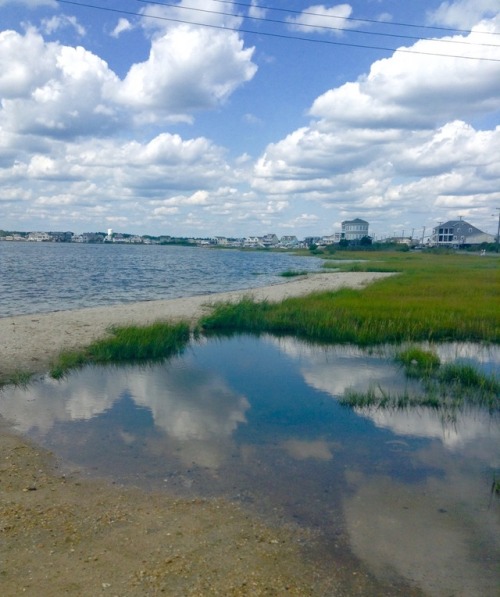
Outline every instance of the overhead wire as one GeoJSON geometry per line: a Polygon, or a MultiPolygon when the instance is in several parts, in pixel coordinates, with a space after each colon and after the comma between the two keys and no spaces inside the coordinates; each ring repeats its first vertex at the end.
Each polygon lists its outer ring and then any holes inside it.
{"type": "MultiPolygon", "coordinates": [[[[327,39],[322,39],[264,31],[259,31],[251,30],[240,27],[232,27],[225,25],[219,25],[211,23],[201,23],[183,19],[137,12],[91,4],[84,2],[77,2],[73,0],[55,0],[61,4],[66,4],[86,8],[130,16],[197,26],[227,31],[231,31],[250,34],[319,44],[377,50],[391,52],[395,52],[428,56],[492,62],[500,62],[500,58],[496,58],[480,56],[473,56],[416,50],[408,48],[400,48],[388,47],[359,43],[327,39]]],[[[177,5],[174,8],[184,8],[177,5]]],[[[495,44],[491,44],[495,47],[500,47],[495,44]]],[[[236,17],[237,15],[231,14],[230,16],[236,17]]]]}
{"type": "MultiPolygon", "coordinates": [[[[134,0],[143,4],[173,8],[177,10],[182,10],[233,17],[243,17],[255,21],[292,26],[308,27],[312,30],[316,30],[352,33],[370,36],[388,37],[413,40],[434,41],[439,43],[452,44],[458,44],[470,46],[500,47],[498,44],[482,43],[460,40],[433,38],[424,37],[399,33],[381,32],[323,25],[304,23],[298,23],[265,17],[253,16],[246,17],[232,13],[218,11],[195,7],[183,6],[176,4],[151,0],[134,0]]],[[[306,12],[302,12],[303,15],[335,18],[348,21],[356,20],[365,21],[360,19],[350,19],[343,17],[325,14],[306,12]]],[[[230,4],[243,4],[241,3],[227,2],[230,4]]],[[[300,11],[287,11],[292,13],[296,13],[300,11]]],[[[286,9],[277,9],[275,10],[286,11],[286,9]]],[[[376,21],[380,24],[383,21],[376,21]]],[[[253,5],[243,5],[250,7],[253,5]]],[[[375,21],[368,21],[372,23],[375,21]]]]}
{"type": "MultiPolygon", "coordinates": [[[[353,17],[311,12],[307,10],[303,11],[266,5],[249,4],[232,0],[211,0],[219,3],[245,7],[251,9],[257,9],[288,13],[293,14],[312,16],[319,16],[334,19],[340,19],[348,21],[353,21],[365,23],[391,25],[412,28],[425,29],[448,32],[463,33],[468,34],[472,32],[470,29],[463,29],[448,27],[427,25],[407,23],[393,21],[389,21],[381,19],[372,19],[353,17]]],[[[478,33],[492,35],[500,35],[500,32],[481,31],[477,31],[478,33]]]]}

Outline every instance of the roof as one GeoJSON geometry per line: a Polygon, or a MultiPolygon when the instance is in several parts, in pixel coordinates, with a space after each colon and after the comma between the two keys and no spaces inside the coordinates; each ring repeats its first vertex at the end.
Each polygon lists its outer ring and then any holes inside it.
{"type": "Polygon", "coordinates": [[[346,220],[342,222],[342,224],[353,223],[359,223],[368,224],[368,222],[359,218],[356,218],[352,220],[346,220]]]}
{"type": "Polygon", "coordinates": [[[440,224],[434,228],[434,232],[442,228],[454,228],[452,229],[458,228],[458,231],[461,231],[462,227],[464,230],[464,235],[467,236],[474,234],[482,233],[484,232],[468,222],[464,220],[450,220],[440,224]],[[469,229],[473,229],[470,232],[469,229]],[[467,230],[464,229],[467,228],[467,230]]]}

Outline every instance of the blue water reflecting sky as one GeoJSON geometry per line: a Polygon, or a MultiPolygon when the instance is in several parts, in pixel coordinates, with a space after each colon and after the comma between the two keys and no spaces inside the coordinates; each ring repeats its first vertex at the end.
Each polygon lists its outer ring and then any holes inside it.
{"type": "Polygon", "coordinates": [[[145,245],[0,242],[0,317],[15,315],[111,305],[128,302],[176,298],[263,286],[284,281],[280,274],[287,270],[319,271],[323,260],[313,257],[265,251],[213,250],[189,247],[145,245]]]}
{"type": "MultiPolygon", "coordinates": [[[[63,458],[66,463],[124,482],[186,494],[221,495],[237,500],[264,514],[311,527],[323,535],[327,554],[344,537],[351,551],[380,576],[395,572],[413,580],[431,595],[470,589],[467,594],[487,594],[499,581],[494,557],[500,553],[498,503],[491,495],[492,476],[500,471],[500,424],[487,412],[469,410],[453,421],[444,420],[440,414],[429,410],[355,412],[340,405],[337,400],[349,387],[362,391],[374,385],[393,391],[404,388],[408,382],[384,349],[370,353],[354,347],[316,347],[288,338],[238,336],[226,339],[203,339],[189,346],[184,354],[164,364],[149,367],[86,368],[59,382],[46,378],[26,389],[4,389],[0,394],[0,414],[63,458]]],[[[473,359],[489,370],[498,370],[499,350],[449,344],[438,348],[443,359],[473,359]]]]}

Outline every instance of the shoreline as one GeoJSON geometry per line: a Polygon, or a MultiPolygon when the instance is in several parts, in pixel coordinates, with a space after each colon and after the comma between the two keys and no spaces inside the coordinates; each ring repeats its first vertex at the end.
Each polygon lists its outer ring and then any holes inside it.
{"type": "Polygon", "coordinates": [[[0,381],[16,373],[23,372],[37,374],[47,372],[52,361],[63,351],[81,349],[98,339],[104,337],[111,326],[148,325],[158,321],[187,321],[194,325],[203,315],[207,314],[215,303],[223,301],[236,301],[244,297],[251,297],[259,301],[279,302],[289,297],[301,296],[316,292],[334,291],[344,287],[359,289],[374,281],[394,274],[377,272],[332,272],[311,274],[270,286],[174,299],[134,302],[110,306],[5,317],[0,319],[0,381]]]}
{"type": "MultiPolygon", "coordinates": [[[[299,596],[384,594],[390,597],[418,597],[421,593],[402,579],[377,580],[350,552],[345,538],[345,551],[338,557],[325,557],[321,534],[301,526],[264,520],[258,515],[222,498],[178,498],[166,492],[151,492],[86,477],[83,471],[68,471],[53,455],[21,435],[0,416],[0,537],[0,570],[4,595],[120,595],[124,597],[159,594],[257,596],[285,594],[299,596]]],[[[187,320],[194,324],[214,303],[251,296],[259,300],[279,301],[285,298],[346,287],[359,288],[390,274],[364,273],[329,273],[313,275],[267,287],[180,299],[134,303],[117,306],[0,318],[1,374],[22,370],[41,373],[47,369],[51,359],[64,349],[82,347],[105,334],[109,325],[146,324],[161,320],[187,320]]]]}

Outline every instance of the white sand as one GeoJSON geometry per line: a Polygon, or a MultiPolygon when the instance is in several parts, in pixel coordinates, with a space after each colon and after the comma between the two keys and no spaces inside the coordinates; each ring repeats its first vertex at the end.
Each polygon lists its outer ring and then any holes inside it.
{"type": "Polygon", "coordinates": [[[115,325],[145,325],[158,321],[168,321],[187,320],[193,323],[210,310],[210,306],[219,301],[235,301],[245,296],[251,296],[258,300],[280,301],[287,297],[304,295],[319,291],[336,290],[342,287],[361,288],[375,280],[392,274],[391,273],[325,273],[309,275],[276,285],[246,290],[168,300],[146,301],[113,306],[54,312],[43,314],[0,318],[0,377],[19,371],[42,372],[47,370],[52,360],[63,350],[82,348],[98,338],[105,336],[109,327],[115,325]]]}

